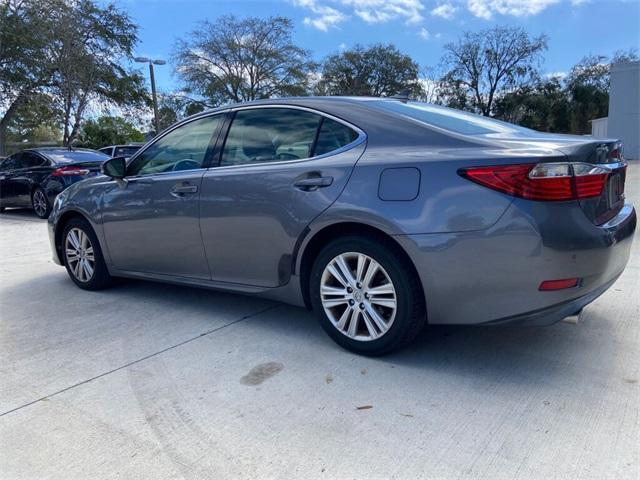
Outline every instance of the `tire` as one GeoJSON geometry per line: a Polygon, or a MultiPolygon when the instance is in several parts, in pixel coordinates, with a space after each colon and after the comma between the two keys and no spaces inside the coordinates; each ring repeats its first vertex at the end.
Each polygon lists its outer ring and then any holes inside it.
{"type": "Polygon", "coordinates": [[[100,290],[108,287],[114,282],[108,271],[98,240],[90,224],[84,218],[72,218],[64,227],[62,239],[62,253],[64,265],[72,281],[79,287],[86,290],[100,290]],[[83,266],[88,264],[92,268],[88,269],[83,266]]]}
{"type": "Polygon", "coordinates": [[[323,329],[337,343],[346,349],[359,354],[373,356],[385,354],[404,346],[414,339],[426,324],[426,308],[421,284],[409,260],[399,252],[396,246],[388,240],[351,236],[332,241],[321,250],[311,270],[309,282],[311,304],[323,329]],[[351,282],[345,281],[344,268],[351,272],[351,282]],[[368,277],[369,268],[377,273],[368,277]]]}
{"type": "Polygon", "coordinates": [[[32,207],[36,215],[37,216],[42,219],[47,219],[51,212],[51,206],[49,202],[46,194],[42,188],[38,187],[33,191],[31,198],[32,203],[32,207]]]}

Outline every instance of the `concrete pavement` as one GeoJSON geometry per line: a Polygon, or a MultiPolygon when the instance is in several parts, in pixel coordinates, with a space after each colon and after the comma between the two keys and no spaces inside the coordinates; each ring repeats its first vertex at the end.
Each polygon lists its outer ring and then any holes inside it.
{"type": "MultiPolygon", "coordinates": [[[[105,292],[84,292],[75,287],[62,268],[51,263],[45,223],[24,211],[7,211],[0,220],[0,479],[86,478],[157,479],[287,478],[428,479],[484,478],[489,479],[636,479],[640,477],[640,247],[636,238],[629,267],[611,290],[586,309],[578,325],[562,323],[546,328],[430,327],[412,347],[384,358],[368,359],[341,350],[322,332],[312,315],[303,310],[249,297],[128,280],[105,292]]],[[[631,166],[627,183],[628,196],[640,206],[640,165],[631,166]]]]}

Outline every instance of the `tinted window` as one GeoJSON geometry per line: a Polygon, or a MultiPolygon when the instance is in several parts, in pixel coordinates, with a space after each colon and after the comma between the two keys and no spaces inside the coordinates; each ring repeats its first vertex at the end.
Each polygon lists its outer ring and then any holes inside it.
{"type": "Polygon", "coordinates": [[[173,130],[150,146],[128,166],[128,175],[140,175],[197,169],[202,167],[213,136],[217,131],[222,121],[222,116],[207,117],[192,121],[173,130]]]}
{"type": "Polygon", "coordinates": [[[19,160],[22,155],[22,153],[17,153],[10,156],[2,162],[2,169],[5,170],[11,170],[16,169],[19,162],[19,160]]]}
{"type": "Polygon", "coordinates": [[[130,157],[140,149],[142,147],[136,146],[125,146],[121,147],[116,147],[114,156],[119,156],[130,157]]]}
{"type": "Polygon", "coordinates": [[[315,149],[314,156],[321,155],[334,151],[347,145],[357,139],[358,133],[352,129],[336,121],[326,118],[324,118],[318,137],[317,144],[315,149]]]}
{"type": "Polygon", "coordinates": [[[262,108],[237,111],[227,137],[222,158],[221,165],[237,165],[309,158],[320,122],[321,116],[306,111],[286,108],[262,108]]]}
{"type": "Polygon", "coordinates": [[[377,100],[370,103],[374,107],[408,116],[422,122],[455,132],[468,135],[494,134],[507,133],[517,131],[521,133],[535,133],[531,130],[512,124],[449,108],[418,102],[403,102],[388,100],[377,100]]]}
{"type": "Polygon", "coordinates": [[[100,152],[110,156],[112,155],[113,147],[106,147],[99,149],[100,152]]]}
{"type": "Polygon", "coordinates": [[[21,161],[23,168],[31,168],[41,166],[47,162],[43,158],[38,155],[31,152],[24,152],[21,161]]]}

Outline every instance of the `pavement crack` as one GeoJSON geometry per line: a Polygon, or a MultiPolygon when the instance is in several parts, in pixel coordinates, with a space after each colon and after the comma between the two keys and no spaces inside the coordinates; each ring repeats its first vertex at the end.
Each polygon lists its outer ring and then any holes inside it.
{"type": "Polygon", "coordinates": [[[223,325],[204,332],[153,353],[149,354],[120,366],[69,386],[4,412],[0,413],[0,417],[7,415],[42,401],[47,400],[53,397],[106,376],[147,360],[192,342],[253,317],[257,316],[280,307],[282,305],[276,304],[246,315],[223,325]]]}

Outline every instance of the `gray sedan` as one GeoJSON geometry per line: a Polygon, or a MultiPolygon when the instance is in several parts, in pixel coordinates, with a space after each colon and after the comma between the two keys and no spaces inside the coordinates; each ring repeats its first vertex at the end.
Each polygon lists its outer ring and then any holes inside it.
{"type": "Polygon", "coordinates": [[[580,310],[609,288],[627,265],[637,215],[624,196],[626,166],[620,142],[585,137],[544,134],[487,118],[424,103],[374,98],[311,97],[259,101],[225,107],[193,116],[168,129],[127,160],[117,157],[103,163],[103,175],[75,184],[57,197],[49,222],[53,256],[80,288],[91,290],[107,287],[114,277],[139,278],[257,295],[313,309],[326,332],[339,344],[358,353],[373,355],[389,352],[413,339],[425,324],[551,324],[580,310]]]}

